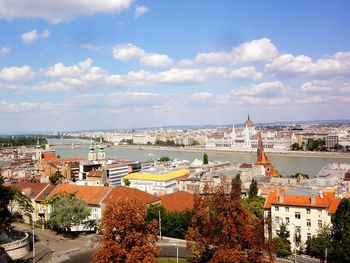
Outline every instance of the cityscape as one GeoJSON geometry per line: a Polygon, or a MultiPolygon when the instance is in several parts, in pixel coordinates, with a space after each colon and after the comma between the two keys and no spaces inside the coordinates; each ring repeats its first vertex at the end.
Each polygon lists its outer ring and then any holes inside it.
{"type": "Polygon", "coordinates": [[[348,33],[350,4],[345,1],[219,1],[174,1],[102,0],[97,4],[92,1],[43,1],[32,0],[28,2],[0,0],[0,115],[0,262],[78,263],[147,262],[173,263],[236,262],[350,262],[350,39],[348,33]]]}

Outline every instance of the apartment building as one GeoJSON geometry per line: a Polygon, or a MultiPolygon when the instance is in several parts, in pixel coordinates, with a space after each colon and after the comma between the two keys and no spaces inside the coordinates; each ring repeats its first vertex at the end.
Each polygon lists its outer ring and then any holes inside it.
{"type": "Polygon", "coordinates": [[[307,240],[318,234],[318,231],[324,226],[331,224],[331,217],[335,212],[341,200],[340,198],[336,197],[334,193],[311,192],[310,190],[298,189],[288,189],[283,192],[270,192],[264,206],[264,215],[267,219],[265,223],[265,238],[271,238],[276,237],[281,224],[285,224],[290,233],[290,238],[292,250],[297,249],[304,245],[307,240]]]}

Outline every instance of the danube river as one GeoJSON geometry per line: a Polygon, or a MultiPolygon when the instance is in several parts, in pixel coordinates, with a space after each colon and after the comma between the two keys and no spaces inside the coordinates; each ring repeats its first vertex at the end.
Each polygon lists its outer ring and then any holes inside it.
{"type": "MultiPolygon", "coordinates": [[[[221,152],[209,151],[206,152],[205,149],[196,151],[188,151],[178,150],[175,148],[151,148],[145,147],[112,146],[104,148],[108,158],[120,160],[128,160],[139,161],[152,160],[166,155],[172,159],[178,159],[187,160],[191,162],[195,159],[202,159],[204,153],[205,151],[208,155],[210,161],[227,161],[235,163],[250,162],[256,162],[256,153],[221,152]]],[[[337,157],[319,157],[297,156],[275,155],[270,155],[267,153],[271,162],[272,162],[282,175],[290,175],[299,172],[305,173],[312,177],[314,177],[320,170],[324,166],[330,163],[338,162],[339,163],[346,163],[350,164],[350,154],[346,157],[339,158],[337,157]]],[[[57,145],[53,147],[62,158],[77,157],[82,157],[86,159],[88,155],[89,141],[62,139],[48,139],[49,144],[57,145]]]]}

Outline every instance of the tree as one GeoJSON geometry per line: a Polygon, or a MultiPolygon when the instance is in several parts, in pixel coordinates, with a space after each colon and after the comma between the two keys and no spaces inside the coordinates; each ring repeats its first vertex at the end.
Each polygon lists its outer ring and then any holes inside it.
{"type": "Polygon", "coordinates": [[[230,188],[226,181],[222,180],[221,185],[216,188],[204,187],[203,195],[195,197],[194,210],[194,214],[192,218],[192,226],[186,236],[187,246],[189,253],[188,258],[190,262],[268,262],[273,261],[269,244],[265,242],[263,227],[263,221],[254,216],[241,206],[238,196],[240,196],[240,188],[231,186],[231,193],[226,190],[230,188]]]}
{"type": "Polygon", "coordinates": [[[170,160],[170,158],[166,156],[163,156],[159,158],[159,161],[162,162],[169,162],[170,160]]]}
{"type": "Polygon", "coordinates": [[[123,179],[123,180],[125,186],[130,186],[130,184],[131,184],[129,179],[125,178],[127,179],[123,179]]]}
{"type": "Polygon", "coordinates": [[[208,156],[206,153],[204,153],[203,158],[203,164],[208,164],[209,163],[208,156]]]}
{"type": "Polygon", "coordinates": [[[148,224],[145,223],[146,215],[146,209],[143,204],[136,200],[121,201],[107,204],[102,220],[102,226],[103,232],[100,249],[95,252],[93,256],[92,263],[111,262],[125,262],[129,263],[134,262],[156,262],[156,258],[159,254],[159,248],[155,246],[157,230],[157,221],[154,220],[148,224]]]}
{"type": "Polygon", "coordinates": [[[337,209],[335,214],[331,220],[333,226],[332,229],[332,249],[329,256],[331,262],[340,262],[336,260],[342,259],[341,263],[342,262],[350,262],[350,199],[342,199],[337,209]]]}
{"type": "Polygon", "coordinates": [[[258,192],[257,183],[257,181],[253,178],[249,188],[249,198],[251,198],[257,196],[258,192]]]}
{"type": "Polygon", "coordinates": [[[6,238],[5,232],[10,228],[12,222],[17,219],[17,215],[29,215],[29,213],[33,211],[33,207],[32,207],[30,198],[22,193],[19,189],[13,187],[9,187],[3,186],[4,180],[2,176],[0,176],[0,241],[4,237],[6,238]]]}
{"type": "Polygon", "coordinates": [[[49,177],[49,180],[51,184],[56,185],[57,185],[62,178],[64,178],[64,176],[59,172],[61,171],[56,171],[54,174],[49,177]]]}
{"type": "Polygon", "coordinates": [[[232,179],[231,184],[231,198],[237,201],[238,200],[240,200],[241,196],[241,183],[240,174],[238,174],[232,179]]]}
{"type": "Polygon", "coordinates": [[[60,232],[70,232],[71,227],[85,223],[84,220],[88,221],[87,220],[88,216],[91,214],[91,210],[88,206],[83,200],[76,198],[75,193],[64,193],[56,195],[46,202],[52,206],[52,211],[50,215],[49,224],[51,228],[60,232]]]}
{"type": "Polygon", "coordinates": [[[289,239],[290,237],[290,233],[286,226],[286,224],[282,224],[281,223],[280,228],[277,234],[277,237],[273,238],[272,243],[273,241],[274,247],[275,249],[278,257],[286,257],[290,255],[291,255],[291,243],[289,239]]]}
{"type": "Polygon", "coordinates": [[[298,143],[294,143],[290,146],[291,150],[296,151],[300,150],[304,147],[300,146],[298,143]]]}
{"type": "Polygon", "coordinates": [[[242,199],[241,202],[241,203],[245,209],[249,210],[250,212],[259,218],[262,219],[264,218],[264,211],[263,207],[265,202],[265,200],[263,197],[259,196],[254,196],[254,197],[242,199]]]}
{"type": "Polygon", "coordinates": [[[183,239],[191,224],[191,219],[194,211],[188,209],[184,211],[168,211],[161,205],[150,205],[147,211],[146,223],[149,223],[153,220],[159,220],[159,212],[161,217],[162,233],[163,236],[171,237],[176,238],[183,239]]]}

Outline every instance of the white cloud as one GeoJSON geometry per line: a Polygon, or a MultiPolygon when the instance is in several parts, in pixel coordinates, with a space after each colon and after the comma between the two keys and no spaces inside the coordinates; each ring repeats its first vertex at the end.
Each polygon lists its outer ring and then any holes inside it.
{"type": "Polygon", "coordinates": [[[21,36],[22,41],[27,44],[35,42],[37,39],[41,39],[48,38],[50,34],[50,32],[49,30],[45,30],[41,32],[39,32],[36,30],[32,30],[32,31],[24,33],[21,36]]]}
{"type": "Polygon", "coordinates": [[[5,56],[9,54],[10,53],[10,49],[6,47],[0,47],[0,56],[5,56]]]}
{"type": "Polygon", "coordinates": [[[83,49],[86,49],[92,51],[100,51],[101,49],[101,47],[100,46],[88,43],[85,43],[81,45],[82,50],[83,49]]]}
{"type": "Polygon", "coordinates": [[[329,80],[312,80],[314,81],[309,81],[301,85],[300,90],[301,92],[306,93],[318,93],[327,94],[332,95],[330,94],[337,95],[350,94],[350,83],[348,82],[329,80]]]}
{"type": "Polygon", "coordinates": [[[26,112],[34,110],[47,110],[51,108],[52,108],[53,104],[49,103],[30,102],[14,103],[10,103],[6,101],[0,101],[0,110],[2,110],[6,112],[26,112]]]}
{"type": "Polygon", "coordinates": [[[148,53],[146,52],[141,48],[129,43],[130,44],[124,44],[116,46],[113,49],[113,57],[118,60],[122,61],[139,60],[139,63],[145,66],[152,67],[165,67],[170,65],[174,62],[167,55],[154,53],[148,53]]]}
{"type": "Polygon", "coordinates": [[[285,54],[278,57],[270,63],[265,66],[269,71],[278,76],[287,77],[295,77],[299,76],[306,77],[317,77],[321,78],[341,76],[349,76],[350,72],[350,52],[338,52],[332,56],[322,59],[316,60],[314,63],[311,58],[307,56],[303,55],[297,56],[296,57],[291,54],[285,54]]]}
{"type": "Polygon", "coordinates": [[[95,1],[77,0],[73,1],[69,0],[34,0],[30,1],[10,0],[0,0],[0,18],[8,19],[9,20],[17,18],[41,18],[53,23],[58,23],[72,20],[80,16],[90,16],[101,13],[110,14],[116,14],[128,9],[133,1],[134,0],[103,0],[95,1]]]}
{"type": "Polygon", "coordinates": [[[241,68],[232,70],[229,74],[229,78],[239,80],[243,80],[248,79],[253,80],[257,80],[262,78],[262,73],[255,71],[257,70],[253,67],[243,67],[241,68]]]}
{"type": "Polygon", "coordinates": [[[233,47],[230,52],[223,51],[207,53],[199,53],[197,54],[194,62],[201,64],[226,64],[224,63],[239,64],[253,63],[270,61],[278,55],[278,51],[274,44],[268,38],[263,38],[258,40],[254,40],[250,42],[246,42],[242,44],[237,47],[233,47]]]}
{"type": "Polygon", "coordinates": [[[285,86],[282,82],[278,81],[273,81],[275,82],[265,82],[253,85],[246,87],[242,87],[231,91],[231,94],[237,96],[256,96],[267,95],[270,97],[275,97],[283,95],[285,95],[289,88],[285,86]]]}
{"type": "Polygon", "coordinates": [[[134,17],[137,18],[138,18],[149,11],[149,10],[150,9],[145,6],[137,6],[134,13],[134,17]]]}
{"type": "Polygon", "coordinates": [[[0,69],[0,80],[11,81],[24,80],[28,79],[32,77],[34,73],[32,72],[31,67],[27,66],[22,66],[24,67],[7,67],[0,69]]]}

